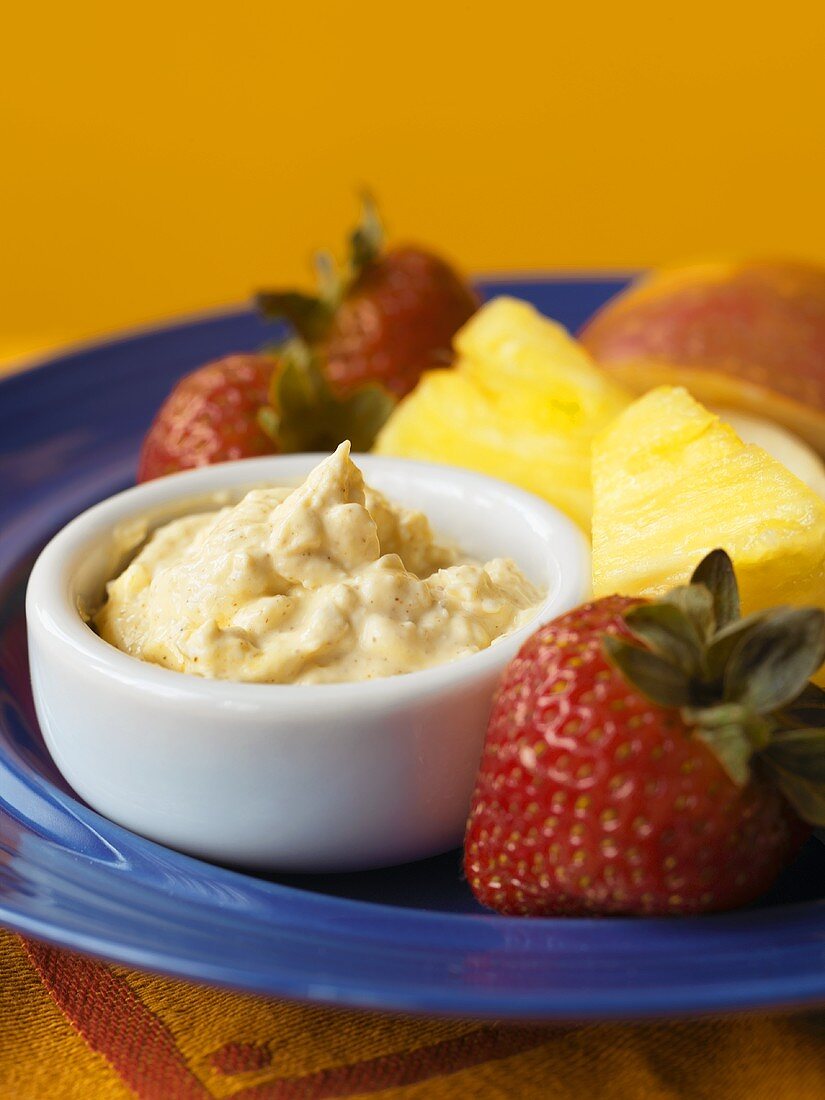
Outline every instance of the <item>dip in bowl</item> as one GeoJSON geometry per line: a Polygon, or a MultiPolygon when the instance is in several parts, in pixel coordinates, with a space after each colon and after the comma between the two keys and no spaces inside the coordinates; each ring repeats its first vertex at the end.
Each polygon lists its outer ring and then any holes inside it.
{"type": "MultiPolygon", "coordinates": [[[[409,671],[334,682],[241,682],[232,678],[232,661],[198,675],[124,652],[98,635],[88,622],[104,604],[106,584],[121,574],[141,537],[181,517],[234,505],[254,486],[299,486],[326,456],[290,455],[212,466],[147,483],[113,497],[77,517],[47,545],[34,567],[26,596],[33,689],[40,724],[54,761],[73,788],[100,813],[147,837],[207,859],[262,869],[298,871],[348,870],[392,864],[433,855],[461,842],[491,699],[501,671],[533,629],[588,597],[589,554],[585,538],[569,520],[543,501],[500,481],[467,471],[395,458],[357,456],[367,484],[401,507],[426,515],[440,545],[459,547],[461,557],[481,564],[509,558],[538,601],[483,647],[409,671]]],[[[149,622],[164,616],[155,604],[148,609],[149,622]]],[[[189,599],[201,598],[203,585],[195,584],[189,599]]]]}

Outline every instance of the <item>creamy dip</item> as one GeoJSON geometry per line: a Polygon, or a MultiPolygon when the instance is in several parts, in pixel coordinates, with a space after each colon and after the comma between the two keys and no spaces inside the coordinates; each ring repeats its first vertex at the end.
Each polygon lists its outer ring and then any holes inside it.
{"type": "Polygon", "coordinates": [[[128,567],[107,585],[107,599],[93,621],[101,637],[128,654],[175,670],[211,678],[272,683],[317,683],[367,680],[427,668],[479,651],[531,619],[543,595],[510,560],[498,558],[484,564],[464,557],[458,549],[437,541],[424,514],[399,507],[365,485],[346,442],[311,472],[300,488],[255,488],[234,506],[175,520],[158,529],[128,567]]]}

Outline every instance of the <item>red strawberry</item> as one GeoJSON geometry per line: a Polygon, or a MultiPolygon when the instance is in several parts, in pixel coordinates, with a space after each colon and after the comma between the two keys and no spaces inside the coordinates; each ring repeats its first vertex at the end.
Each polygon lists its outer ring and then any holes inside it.
{"type": "Polygon", "coordinates": [[[825,824],[825,693],[806,683],[825,657],[825,616],[821,611],[777,609],[740,620],[737,587],[728,555],[716,550],[698,568],[689,587],[678,589],[658,603],[613,596],[576,609],[537,631],[507,669],[493,708],[465,840],[465,874],[479,902],[504,913],[537,915],[603,913],[677,914],[725,909],[748,903],[767,889],[807,836],[810,824],[825,824]]]}
{"type": "Polygon", "coordinates": [[[138,480],[145,481],[180,470],[229,460],[274,453],[277,447],[259,424],[258,412],[267,403],[271,377],[277,362],[272,356],[253,354],[237,354],[202,366],[181,379],[161,406],[143,442],[139,463],[138,480]]]}
{"type": "Polygon", "coordinates": [[[324,361],[326,375],[339,393],[347,393],[364,382],[377,382],[399,397],[413,389],[423,371],[450,364],[452,337],[479,307],[479,299],[469,283],[445,260],[428,250],[413,246],[397,247],[382,253],[383,233],[372,203],[366,199],[363,225],[351,236],[351,254],[343,277],[335,274],[331,260],[325,255],[320,259],[321,291],[318,297],[292,292],[264,292],[257,297],[260,308],[270,319],[288,319],[307,342],[315,346],[324,361]]]}
{"type": "Polygon", "coordinates": [[[276,355],[233,355],[200,368],[182,378],[161,407],[144,440],[137,479],[144,481],[190,467],[275,453],[333,450],[343,439],[350,439],[355,450],[368,450],[395,401],[381,386],[365,385],[342,397],[331,392],[318,360],[301,340],[295,339],[283,344],[276,355]]]}
{"type": "Polygon", "coordinates": [[[470,287],[446,261],[428,251],[410,246],[392,249],[364,267],[335,313],[324,343],[327,376],[338,389],[346,389],[365,381],[379,381],[399,397],[413,389],[423,371],[450,365],[452,337],[478,308],[479,300],[470,287]]]}
{"type": "Polygon", "coordinates": [[[332,448],[348,437],[356,450],[368,450],[397,399],[414,387],[422,371],[449,363],[452,336],[480,305],[470,285],[444,261],[429,251],[413,247],[397,248],[382,254],[383,233],[372,203],[366,199],[363,224],[351,235],[349,260],[341,276],[328,256],[317,257],[322,292],[316,297],[296,292],[269,292],[258,295],[259,306],[269,318],[290,320],[298,335],[269,354],[237,354],[207,365],[182,378],[162,406],[144,439],[137,480],[143,481],[190,467],[272,453],[332,448]]]}

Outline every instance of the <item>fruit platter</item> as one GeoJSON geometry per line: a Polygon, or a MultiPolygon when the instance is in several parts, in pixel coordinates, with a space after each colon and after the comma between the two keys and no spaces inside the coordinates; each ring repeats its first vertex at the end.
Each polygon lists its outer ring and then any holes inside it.
{"type": "Polygon", "coordinates": [[[819,840],[825,817],[825,271],[787,260],[696,265],[630,278],[570,275],[470,280],[428,247],[387,244],[370,200],[341,260],[316,255],[316,290],[261,289],[247,306],[72,349],[0,381],[0,923],[26,934],[121,963],[265,994],[384,1009],[508,1019],[605,1019],[810,1005],[825,1002],[825,855],[819,840]]]}

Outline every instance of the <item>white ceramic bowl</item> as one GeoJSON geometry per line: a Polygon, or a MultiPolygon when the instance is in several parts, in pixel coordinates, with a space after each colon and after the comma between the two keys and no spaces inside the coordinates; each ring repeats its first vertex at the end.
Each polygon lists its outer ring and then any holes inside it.
{"type": "Polygon", "coordinates": [[[85,623],[77,607],[99,604],[105,583],[121,566],[114,528],[147,515],[152,527],[192,510],[196,498],[226,490],[233,501],[254,483],[298,484],[324,455],[290,455],[217,465],[164,478],[124,491],[78,516],[49,543],[35,564],[26,594],[32,681],[37,713],[50,753],[67,781],[96,810],[128,828],[167,845],[216,861],[269,869],[312,871],[375,867],[430,856],[460,843],[494,687],[503,669],[535,627],[584,600],[589,592],[589,551],[585,538],[566,517],[538,498],[497,480],[459,469],[379,456],[354,456],[368,482],[399,503],[425,511],[436,532],[482,560],[507,555],[548,592],[534,621],[481,653],[430,669],[368,682],[321,685],[269,685],[203,679],[142,662],[107,644],[85,623]]]}

